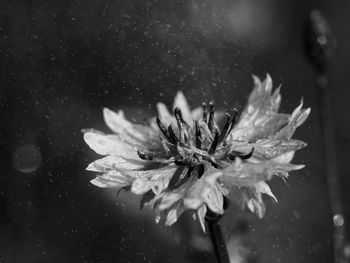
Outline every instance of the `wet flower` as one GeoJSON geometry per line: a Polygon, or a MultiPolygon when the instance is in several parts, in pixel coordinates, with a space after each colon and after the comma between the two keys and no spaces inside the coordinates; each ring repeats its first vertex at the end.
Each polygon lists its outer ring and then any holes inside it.
{"type": "Polygon", "coordinates": [[[215,113],[213,103],[205,104],[191,111],[183,94],[179,91],[175,98],[172,115],[163,103],[157,103],[158,116],[149,120],[148,124],[136,124],[128,121],[122,111],[116,112],[104,108],[104,120],[114,134],[106,134],[92,129],[84,130],[84,140],[96,153],[105,156],[88,165],[87,170],[97,172],[97,177],[91,181],[95,186],[129,190],[135,194],[142,195],[141,206],[149,206],[155,209],[157,223],[164,214],[166,226],[173,224],[185,210],[191,210],[204,229],[204,217],[208,209],[217,214],[223,214],[225,200],[229,199],[244,207],[245,206],[260,217],[264,215],[265,209],[262,194],[268,195],[277,201],[266,181],[270,180],[275,175],[284,179],[288,177],[288,172],[300,169],[305,166],[290,164],[296,150],[306,147],[306,142],[291,138],[295,131],[308,117],[311,108],[302,109],[303,102],[290,114],[278,113],[281,97],[279,89],[272,91],[272,80],[268,74],[262,83],[258,77],[253,77],[255,86],[249,98],[248,103],[239,118],[237,112],[222,114],[221,112],[215,113]],[[226,120],[219,128],[220,119],[226,120]]]}

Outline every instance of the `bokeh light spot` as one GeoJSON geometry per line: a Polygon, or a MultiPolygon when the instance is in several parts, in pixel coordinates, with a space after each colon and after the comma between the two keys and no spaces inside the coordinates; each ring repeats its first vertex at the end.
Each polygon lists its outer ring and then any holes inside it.
{"type": "Polygon", "coordinates": [[[16,148],[16,149],[13,154],[12,159],[12,163],[15,169],[23,173],[31,173],[35,171],[40,167],[42,160],[42,156],[40,150],[35,145],[29,144],[25,144],[27,145],[22,145],[16,148]]]}

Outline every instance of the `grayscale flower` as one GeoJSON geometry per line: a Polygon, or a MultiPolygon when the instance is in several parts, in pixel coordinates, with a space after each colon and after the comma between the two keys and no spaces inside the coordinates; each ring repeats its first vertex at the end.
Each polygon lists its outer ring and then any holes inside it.
{"type": "Polygon", "coordinates": [[[281,100],[280,89],[272,90],[272,80],[268,74],[263,82],[254,76],[254,87],[246,106],[238,119],[236,111],[226,115],[226,122],[219,129],[218,120],[225,117],[222,113],[215,114],[213,103],[191,110],[182,92],[176,94],[172,115],[163,103],[157,103],[158,116],[149,120],[148,124],[136,124],[128,121],[122,111],[116,112],[104,108],[104,120],[114,134],[106,134],[92,129],[84,130],[84,140],[97,154],[106,156],[90,164],[86,170],[98,172],[98,176],[90,182],[99,187],[131,190],[133,194],[142,195],[141,207],[146,205],[155,209],[157,223],[164,214],[166,226],[173,224],[185,210],[190,210],[204,229],[204,217],[208,209],[217,214],[224,214],[224,200],[227,199],[249,209],[260,217],[264,215],[265,207],[261,194],[266,194],[277,201],[266,181],[270,180],[275,175],[285,179],[290,171],[301,169],[305,166],[290,164],[296,150],[306,147],[305,142],[292,138],[296,128],[303,124],[310,113],[310,108],[302,109],[303,102],[290,114],[278,113],[281,100]]]}

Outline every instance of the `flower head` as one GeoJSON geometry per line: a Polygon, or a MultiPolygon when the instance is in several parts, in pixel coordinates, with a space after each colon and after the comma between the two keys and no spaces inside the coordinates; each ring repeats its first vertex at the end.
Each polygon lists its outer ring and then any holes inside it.
{"type": "Polygon", "coordinates": [[[86,169],[98,173],[97,177],[91,181],[95,186],[131,190],[134,194],[142,195],[141,206],[147,205],[155,209],[157,222],[164,214],[166,226],[173,224],[185,210],[191,210],[204,228],[204,217],[208,209],[217,214],[224,214],[224,199],[230,199],[242,206],[246,206],[262,218],[266,209],[261,196],[265,193],[277,201],[266,181],[275,175],[287,179],[289,171],[301,169],[303,165],[290,164],[295,151],[305,147],[306,143],[292,138],[295,131],[307,118],[311,109],[302,109],[303,102],[290,114],[277,113],[282,99],[278,88],[272,93],[272,80],[268,74],[262,83],[258,77],[253,77],[255,86],[249,98],[248,103],[239,118],[237,112],[223,114],[219,112],[215,114],[213,103],[205,104],[191,111],[183,94],[179,91],[175,98],[172,115],[163,103],[157,103],[158,116],[150,120],[148,124],[136,124],[128,121],[122,111],[114,112],[104,108],[104,120],[114,134],[107,134],[94,130],[84,130],[84,140],[96,153],[106,156],[90,164],[86,169]],[[218,120],[226,118],[223,125],[218,126],[218,120]]]}

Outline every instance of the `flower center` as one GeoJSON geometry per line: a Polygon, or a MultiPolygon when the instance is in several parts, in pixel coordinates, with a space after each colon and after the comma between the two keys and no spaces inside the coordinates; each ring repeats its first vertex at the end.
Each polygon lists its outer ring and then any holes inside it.
{"type": "Polygon", "coordinates": [[[243,159],[247,159],[251,157],[254,149],[248,154],[243,155],[237,152],[231,151],[231,147],[226,141],[236,122],[238,112],[235,109],[233,116],[226,112],[226,122],[220,131],[215,119],[214,103],[210,101],[209,105],[202,103],[203,112],[201,121],[195,120],[192,126],[184,121],[180,108],[175,108],[174,113],[177,129],[171,124],[166,128],[158,115],[156,121],[159,128],[164,137],[161,137],[163,146],[167,154],[166,158],[162,157],[158,158],[144,153],[138,152],[140,158],[146,160],[167,163],[171,162],[180,165],[186,165],[191,167],[203,164],[204,162],[208,162],[216,168],[221,168],[220,161],[226,161],[233,160],[237,157],[243,159]]]}

